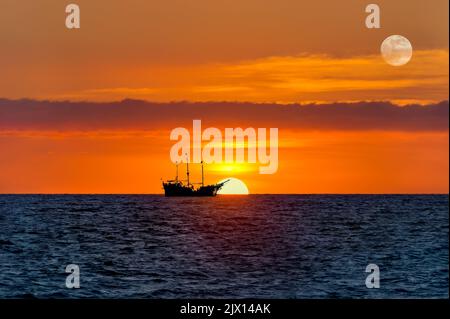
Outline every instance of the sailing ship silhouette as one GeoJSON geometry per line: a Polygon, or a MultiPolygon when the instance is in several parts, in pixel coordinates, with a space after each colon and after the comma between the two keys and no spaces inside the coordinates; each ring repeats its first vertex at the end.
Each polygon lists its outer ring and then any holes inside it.
{"type": "Polygon", "coordinates": [[[178,176],[178,168],[179,164],[176,162],[176,176],[174,180],[170,180],[164,181],[162,183],[164,190],[165,196],[169,197],[180,196],[216,196],[218,191],[230,180],[226,180],[220,183],[208,185],[204,185],[204,164],[201,160],[201,166],[202,178],[201,183],[191,183],[190,180],[189,164],[189,160],[187,158],[186,165],[186,180],[180,180],[178,176]],[[200,184],[200,186],[196,187],[193,185],[197,185],[200,184]]]}

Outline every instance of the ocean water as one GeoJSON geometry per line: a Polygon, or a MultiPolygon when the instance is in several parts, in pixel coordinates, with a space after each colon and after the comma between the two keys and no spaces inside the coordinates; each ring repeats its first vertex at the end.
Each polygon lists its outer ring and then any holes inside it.
{"type": "Polygon", "coordinates": [[[149,195],[0,195],[0,298],[286,298],[449,298],[448,275],[448,195],[259,195],[206,198],[170,198],[149,195]],[[368,289],[365,284],[367,264],[377,264],[380,270],[380,289],[368,289]],[[65,268],[70,263],[80,267],[80,289],[67,289],[65,268]]]}

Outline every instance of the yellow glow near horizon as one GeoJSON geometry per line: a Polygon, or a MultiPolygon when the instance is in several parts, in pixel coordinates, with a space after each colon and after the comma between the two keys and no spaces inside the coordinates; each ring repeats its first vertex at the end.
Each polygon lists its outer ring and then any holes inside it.
{"type": "Polygon", "coordinates": [[[228,178],[220,181],[219,183],[223,182],[227,180],[229,181],[219,190],[218,194],[223,195],[248,195],[249,191],[245,183],[240,180],[236,178],[228,178]]]}
{"type": "Polygon", "coordinates": [[[224,173],[228,172],[229,173],[234,173],[232,174],[238,173],[249,172],[257,170],[257,167],[255,167],[255,164],[241,163],[215,163],[211,165],[209,169],[214,172],[224,173]]]}

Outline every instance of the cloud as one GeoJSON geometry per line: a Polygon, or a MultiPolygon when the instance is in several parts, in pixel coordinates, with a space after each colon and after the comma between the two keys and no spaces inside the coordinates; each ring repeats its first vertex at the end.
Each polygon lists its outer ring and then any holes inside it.
{"type": "Polygon", "coordinates": [[[128,131],[148,131],[174,128],[178,126],[191,127],[193,119],[201,119],[204,126],[227,127],[275,127],[292,130],[333,130],[356,131],[360,130],[403,131],[448,131],[449,123],[449,102],[445,101],[436,104],[399,106],[388,102],[368,102],[321,104],[263,104],[232,102],[199,102],[155,103],[138,100],[126,100],[108,103],[22,100],[0,99],[0,130],[4,133],[14,131],[128,131]]]}
{"type": "Polygon", "coordinates": [[[337,101],[391,101],[398,104],[405,104],[412,102],[422,104],[434,103],[448,99],[448,50],[415,50],[412,59],[407,65],[400,67],[393,67],[385,63],[380,54],[357,56],[338,56],[319,54],[302,54],[290,56],[269,56],[255,59],[214,63],[201,63],[190,65],[171,64],[167,65],[151,65],[150,62],[136,65],[126,62],[106,65],[101,62],[90,65],[55,65],[46,67],[40,64],[19,72],[22,67],[2,69],[3,75],[0,79],[0,96],[15,99],[25,97],[37,99],[84,101],[118,101],[128,98],[165,102],[185,100],[194,101],[242,101],[258,103],[305,103],[312,102],[331,103],[337,101]]]}

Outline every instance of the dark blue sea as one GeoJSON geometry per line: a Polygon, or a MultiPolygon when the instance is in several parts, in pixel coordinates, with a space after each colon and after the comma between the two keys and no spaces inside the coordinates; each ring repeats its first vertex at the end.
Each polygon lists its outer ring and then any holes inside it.
{"type": "Polygon", "coordinates": [[[449,298],[448,211],[448,195],[279,195],[221,196],[214,198],[168,198],[152,195],[0,195],[0,298],[309,298],[449,298]],[[65,266],[76,263],[80,270],[80,289],[67,289],[65,266]],[[380,288],[366,288],[367,264],[376,264],[380,271],[380,288]]]}

